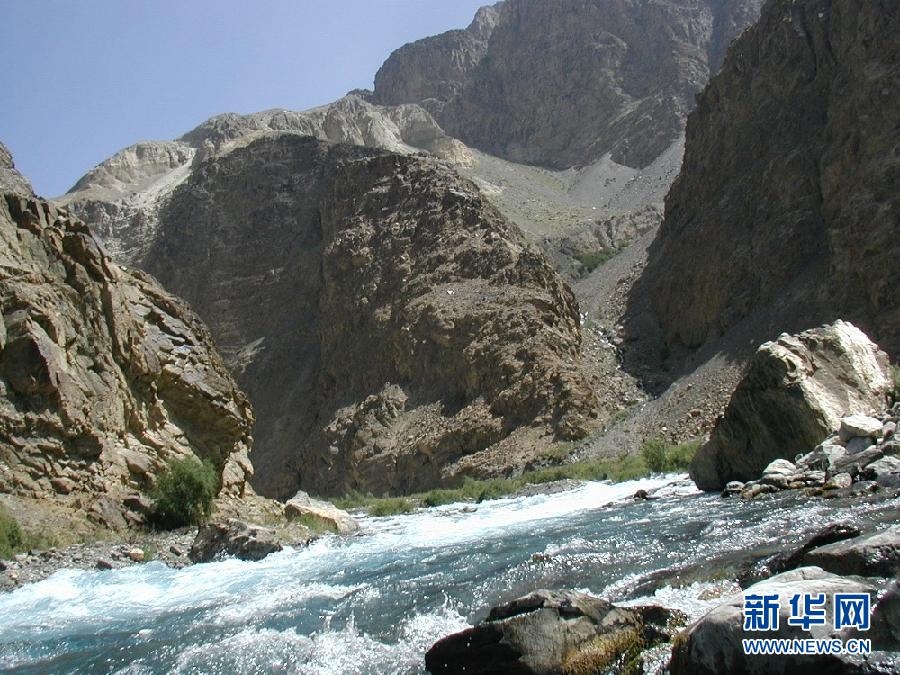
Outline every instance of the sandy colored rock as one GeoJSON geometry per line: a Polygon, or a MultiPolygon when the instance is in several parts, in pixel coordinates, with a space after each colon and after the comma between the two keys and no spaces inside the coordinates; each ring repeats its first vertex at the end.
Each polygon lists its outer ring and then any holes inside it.
{"type": "Polygon", "coordinates": [[[359,524],[345,511],[328,502],[312,498],[302,490],[284,504],[284,516],[289,520],[311,518],[320,522],[330,529],[341,534],[349,534],[359,530],[359,524]]]}
{"type": "MultiPolygon", "coordinates": [[[[40,200],[7,193],[0,202],[0,322],[5,327],[0,359],[0,491],[23,497],[58,500],[78,509],[79,504],[98,523],[117,530],[145,516],[138,502],[123,503],[124,498],[147,488],[170,459],[190,455],[209,459],[221,471],[234,453],[247,453],[253,416],[249,404],[223,366],[205,326],[182,302],[165,292],[147,275],[122,268],[109,260],[84,223],[40,200]]],[[[251,467],[227,488],[237,494],[245,490],[251,467]]]]}

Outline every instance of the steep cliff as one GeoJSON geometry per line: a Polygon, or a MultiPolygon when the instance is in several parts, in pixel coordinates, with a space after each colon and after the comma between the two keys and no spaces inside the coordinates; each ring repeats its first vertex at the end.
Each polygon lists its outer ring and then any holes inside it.
{"type": "Polygon", "coordinates": [[[207,329],[183,303],[165,292],[149,276],[111,263],[84,223],[40,200],[7,192],[0,201],[0,488],[0,492],[61,503],[82,510],[104,525],[118,527],[141,520],[143,506],[135,494],[152,485],[158,472],[170,458],[191,455],[210,459],[222,474],[223,494],[243,495],[252,469],[247,457],[253,416],[248,403],[218,358],[207,329]]]}
{"type": "Polygon", "coordinates": [[[467,30],[450,32],[408,44],[395,51],[376,74],[374,100],[382,104],[419,103],[427,109],[448,134],[484,151],[513,161],[558,168],[587,165],[609,153],[615,162],[634,167],[647,166],[679,138],[695,95],[719,66],[727,43],[757,17],[761,0],[619,0],[558,0],[554,2],[510,0],[481,9],[467,30]]]}
{"type": "Polygon", "coordinates": [[[900,116],[900,5],[890,0],[770,0],[759,22],[732,45],[721,73],[706,88],[688,122],[684,168],[667,198],[665,218],[642,278],[631,294],[632,315],[646,317],[634,323],[633,333],[646,328],[648,312],[656,317],[667,345],[693,347],[713,342],[735,330],[744,330],[746,342],[840,318],[852,320],[895,357],[900,351],[900,307],[897,284],[900,254],[900,132],[896,123],[900,116]]]}
{"type": "Polygon", "coordinates": [[[28,195],[34,194],[30,183],[16,168],[11,154],[4,144],[0,142],[0,191],[8,191],[28,195]]]}
{"type": "Polygon", "coordinates": [[[540,254],[470,184],[440,162],[428,158],[325,143],[288,132],[238,144],[195,164],[190,175],[161,207],[155,234],[132,260],[189,301],[208,322],[227,362],[257,411],[254,458],[256,487],[270,495],[289,496],[299,488],[334,493],[350,489],[403,492],[435,485],[462,471],[480,471],[479,457],[492,453],[490,471],[522,466],[552,440],[581,437],[596,424],[596,400],[579,367],[580,339],[578,308],[571,293],[540,254]]]}

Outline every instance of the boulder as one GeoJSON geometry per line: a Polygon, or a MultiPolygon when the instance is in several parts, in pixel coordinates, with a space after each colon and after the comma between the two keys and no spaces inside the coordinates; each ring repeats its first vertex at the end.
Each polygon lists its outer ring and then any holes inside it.
{"type": "Polygon", "coordinates": [[[855,525],[848,523],[831,523],[821,529],[800,546],[788,551],[784,551],[756,562],[738,574],[738,582],[745,588],[757,582],[778,574],[797,568],[803,564],[804,555],[809,551],[819,547],[859,536],[861,532],[855,525]]]}
{"type": "Polygon", "coordinates": [[[798,656],[782,655],[745,655],[741,639],[748,637],[818,639],[845,638],[847,634],[834,632],[831,603],[826,603],[826,625],[812,625],[808,629],[787,623],[790,613],[789,599],[795,594],[825,594],[830,599],[835,592],[877,594],[881,586],[867,581],[847,579],[827,572],[817,567],[804,567],[783,573],[754,585],[715,608],[691,626],[675,640],[670,668],[671,675],[719,675],[723,673],[742,673],[746,675],[785,675],[797,673],[863,673],[898,672],[894,669],[900,664],[900,655],[894,653],[900,646],[896,639],[896,628],[890,624],[890,617],[897,615],[894,601],[878,603],[872,614],[872,633],[880,636],[880,641],[873,647],[884,651],[874,652],[869,661],[887,669],[866,670],[866,663],[857,657],[827,654],[798,656]],[[769,632],[748,632],[743,630],[743,609],[746,596],[750,594],[766,594],[777,593],[780,599],[779,630],[769,632]]]}
{"type": "Polygon", "coordinates": [[[212,561],[220,557],[233,556],[243,560],[261,560],[271,553],[283,550],[272,529],[248,524],[238,520],[231,519],[223,522],[206,523],[200,527],[189,552],[190,559],[196,563],[212,561]]]}
{"type": "Polygon", "coordinates": [[[843,417],[840,422],[840,428],[839,432],[841,440],[845,442],[858,437],[865,437],[874,439],[878,437],[882,434],[882,422],[876,418],[870,416],[857,414],[843,417]]]}
{"type": "Polygon", "coordinates": [[[605,600],[574,591],[537,590],[528,595],[503,605],[492,608],[486,620],[480,624],[439,640],[426,654],[425,666],[432,675],[464,672],[468,674],[509,673],[525,674],[571,672],[591,672],[603,670],[623,654],[643,643],[667,639],[666,628],[678,619],[671,612],[659,607],[627,608],[618,607],[605,600]],[[593,670],[583,670],[588,663],[593,670]]]}
{"type": "Polygon", "coordinates": [[[888,357],[853,324],[838,320],[833,324],[791,335],[784,334],[775,341],[763,344],[751,360],[722,417],[717,423],[708,442],[700,449],[691,464],[690,475],[701,489],[720,490],[731,480],[749,480],[758,477],[765,467],[777,458],[793,458],[817,445],[837,429],[848,412],[867,413],[882,408],[890,383],[888,357]]]}
{"type": "Polygon", "coordinates": [[[867,465],[861,473],[867,479],[876,481],[882,487],[895,488],[900,487],[900,459],[896,456],[885,456],[867,465]]]}
{"type": "Polygon", "coordinates": [[[900,577],[900,524],[884,531],[835,542],[805,552],[802,559],[804,565],[817,566],[836,574],[865,576],[900,577]]]}
{"type": "Polygon", "coordinates": [[[289,520],[309,518],[322,523],[325,527],[341,534],[353,533],[359,530],[359,524],[345,511],[338,508],[329,502],[312,498],[306,492],[300,491],[284,504],[284,515],[289,520]]]}

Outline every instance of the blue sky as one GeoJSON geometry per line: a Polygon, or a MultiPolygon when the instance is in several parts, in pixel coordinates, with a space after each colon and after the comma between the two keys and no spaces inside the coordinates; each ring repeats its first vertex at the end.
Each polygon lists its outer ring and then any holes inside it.
{"type": "Polygon", "coordinates": [[[353,88],[371,88],[374,73],[394,48],[421,37],[468,25],[476,9],[488,0],[0,0],[0,17],[5,28],[0,46],[5,101],[0,108],[0,138],[10,149],[21,172],[30,178],[38,195],[55,196],[68,190],[83,173],[116,151],[139,140],[176,138],[211,116],[226,111],[245,113],[276,107],[300,110],[332,101],[353,88]]]}

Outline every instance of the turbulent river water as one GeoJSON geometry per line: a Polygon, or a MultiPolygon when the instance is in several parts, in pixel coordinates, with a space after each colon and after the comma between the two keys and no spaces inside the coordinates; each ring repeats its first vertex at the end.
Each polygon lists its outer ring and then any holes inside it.
{"type": "Polygon", "coordinates": [[[782,494],[750,501],[701,494],[683,477],[669,476],[617,484],[589,483],[565,492],[491,501],[476,505],[450,505],[403,516],[362,519],[362,534],[351,537],[326,537],[303,549],[286,550],[257,563],[229,560],[174,570],[156,562],[116,571],[62,571],[45,580],[0,597],[0,669],[15,672],[228,673],[280,672],[319,673],[422,673],[424,653],[435,640],[482,618],[490,606],[538,588],[577,588],[632,604],[648,599],[699,616],[736,588],[730,578],[738,565],[838,519],[868,524],[895,518],[898,503],[852,504],[782,494]],[[635,502],[631,497],[637,489],[658,489],[658,499],[635,502]]]}

